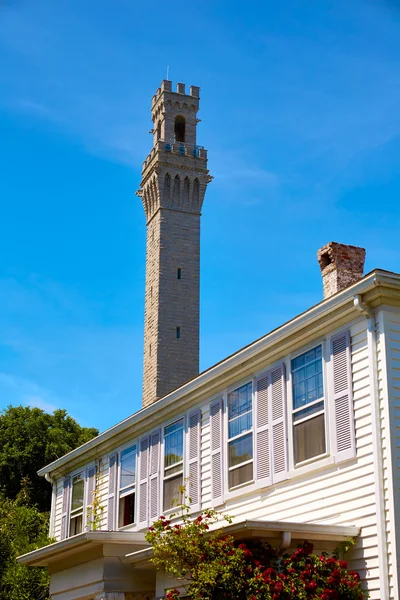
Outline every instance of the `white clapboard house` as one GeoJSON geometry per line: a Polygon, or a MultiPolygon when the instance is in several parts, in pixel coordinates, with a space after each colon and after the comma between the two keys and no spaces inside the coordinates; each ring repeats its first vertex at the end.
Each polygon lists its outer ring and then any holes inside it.
{"type": "MultiPolygon", "coordinates": [[[[188,95],[182,83],[174,93],[168,80],[163,82],[153,99],[154,146],[144,164],[141,194],[147,217],[147,247],[144,388],[144,408],[40,471],[53,488],[50,534],[57,542],[19,558],[23,564],[49,567],[52,600],[139,600],[161,597],[173,583],[151,565],[151,551],[144,538],[147,527],[161,514],[170,514],[180,485],[187,484],[193,514],[211,506],[234,517],[233,524],[225,528],[239,538],[258,537],[288,551],[304,540],[312,541],[317,549],[329,551],[351,536],[357,541],[348,556],[350,567],[359,572],[372,600],[399,600],[400,504],[399,486],[400,430],[400,275],[377,269],[363,276],[364,250],[331,242],[317,253],[323,280],[324,300],[201,374],[193,373],[193,364],[186,360],[192,336],[198,346],[198,230],[202,201],[209,178],[206,151],[195,143],[199,89],[192,86],[188,95]],[[187,323],[187,301],[196,319],[187,323]]],[[[198,364],[198,350],[191,352],[198,364]]]]}

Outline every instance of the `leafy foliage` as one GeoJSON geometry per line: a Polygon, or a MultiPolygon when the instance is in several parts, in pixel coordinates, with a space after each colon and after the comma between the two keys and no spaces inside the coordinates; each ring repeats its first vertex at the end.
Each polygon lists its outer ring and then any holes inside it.
{"type": "Polygon", "coordinates": [[[21,491],[14,501],[0,494],[0,600],[44,600],[49,598],[48,590],[49,580],[46,569],[29,567],[16,563],[16,557],[48,544],[51,540],[47,537],[48,525],[48,515],[41,512],[35,507],[29,506],[29,484],[26,479],[22,485],[21,491]]]}
{"type": "Polygon", "coordinates": [[[15,499],[20,491],[23,478],[27,476],[32,484],[31,500],[40,510],[45,511],[50,510],[51,498],[51,488],[45,480],[37,475],[37,470],[98,435],[98,431],[93,428],[83,428],[63,410],[56,410],[53,414],[49,414],[40,409],[21,406],[14,407],[10,406],[0,414],[0,487],[6,498],[15,499]]]}
{"type": "MultiPolygon", "coordinates": [[[[199,600],[218,600],[222,598],[234,600],[360,600],[364,598],[358,574],[347,569],[347,563],[335,555],[330,557],[325,553],[321,555],[314,554],[312,545],[306,542],[291,555],[280,556],[270,545],[261,542],[237,543],[232,536],[221,537],[221,530],[211,527],[223,518],[230,523],[232,519],[213,510],[207,510],[193,520],[190,516],[188,506],[182,505],[180,512],[167,518],[162,516],[149,529],[146,538],[154,550],[153,564],[183,582],[188,597],[199,600]],[[179,515],[179,522],[172,522],[179,515]]],[[[167,592],[166,599],[176,600],[180,592],[175,589],[167,592]]]]}

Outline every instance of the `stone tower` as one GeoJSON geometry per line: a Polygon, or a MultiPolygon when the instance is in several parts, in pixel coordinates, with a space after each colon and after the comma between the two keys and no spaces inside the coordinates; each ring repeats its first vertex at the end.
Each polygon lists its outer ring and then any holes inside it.
{"type": "Polygon", "coordinates": [[[143,406],[148,406],[199,373],[199,286],[200,264],[200,215],[206,188],[211,179],[207,166],[207,151],[196,143],[197,115],[199,107],[199,88],[191,85],[189,95],[185,90],[185,84],[178,83],[176,91],[172,91],[171,81],[164,80],[152,99],[153,147],[143,165],[141,186],[137,193],[142,199],[147,225],[143,396],[143,406]]]}

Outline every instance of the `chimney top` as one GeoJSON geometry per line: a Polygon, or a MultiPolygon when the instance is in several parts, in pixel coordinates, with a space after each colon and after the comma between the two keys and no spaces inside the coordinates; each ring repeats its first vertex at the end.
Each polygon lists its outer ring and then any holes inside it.
{"type": "Polygon", "coordinates": [[[366,253],[364,248],[348,245],[341,244],[336,242],[330,242],[317,251],[317,256],[321,271],[323,282],[324,298],[327,298],[340,291],[362,278],[366,253]]]}

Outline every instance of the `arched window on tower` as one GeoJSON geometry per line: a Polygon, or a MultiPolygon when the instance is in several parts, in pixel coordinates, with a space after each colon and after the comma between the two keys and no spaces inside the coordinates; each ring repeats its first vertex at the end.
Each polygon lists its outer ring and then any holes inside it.
{"type": "Polygon", "coordinates": [[[157,129],[157,135],[156,137],[158,142],[161,138],[161,120],[158,124],[157,129]]]}
{"type": "Polygon", "coordinates": [[[175,142],[185,142],[185,129],[186,125],[185,118],[182,116],[178,116],[175,118],[174,135],[175,142]]]}
{"type": "Polygon", "coordinates": [[[180,178],[177,174],[174,180],[173,199],[173,201],[175,205],[179,205],[180,203],[180,178]]]}
{"type": "Polygon", "coordinates": [[[199,180],[195,177],[193,184],[192,204],[192,207],[197,210],[201,209],[200,208],[199,201],[199,180]]]}
{"type": "Polygon", "coordinates": [[[171,181],[171,177],[169,173],[168,172],[165,176],[164,184],[163,199],[165,204],[168,205],[170,201],[170,195],[171,181]]]}
{"type": "Polygon", "coordinates": [[[189,207],[189,198],[190,184],[189,179],[187,176],[184,180],[183,191],[183,206],[189,207]]]}

